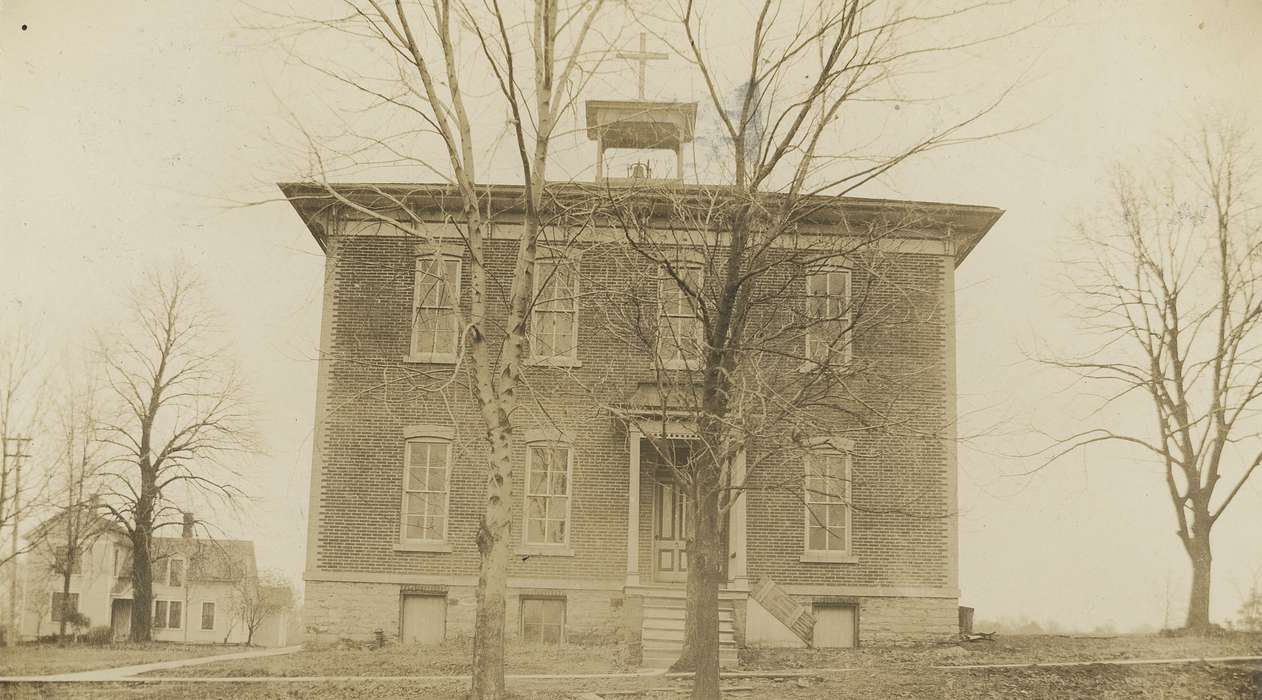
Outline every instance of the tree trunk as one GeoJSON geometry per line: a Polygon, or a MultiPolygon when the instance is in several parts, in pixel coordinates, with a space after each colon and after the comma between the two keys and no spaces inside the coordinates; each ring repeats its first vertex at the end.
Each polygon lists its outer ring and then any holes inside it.
{"type": "Polygon", "coordinates": [[[1185,628],[1196,633],[1204,633],[1210,629],[1209,607],[1210,603],[1212,556],[1208,533],[1201,535],[1194,535],[1185,545],[1192,567],[1192,581],[1185,628]]]}
{"type": "Polygon", "coordinates": [[[505,696],[504,663],[504,644],[508,556],[508,533],[511,520],[512,486],[512,470],[509,434],[503,427],[488,431],[491,446],[486,509],[477,537],[480,560],[474,642],[471,696],[480,700],[499,700],[505,696]]]}
{"type": "Polygon", "coordinates": [[[70,560],[70,555],[68,552],[65,563],[65,571],[63,572],[62,591],[63,595],[61,609],[59,612],[60,618],[58,633],[58,642],[59,646],[64,646],[65,642],[68,612],[70,608],[69,603],[69,597],[71,578],[71,573],[73,564],[70,560]]]}
{"type": "Polygon", "coordinates": [[[150,542],[149,528],[138,522],[132,537],[132,579],[133,601],[131,612],[131,626],[129,639],[133,642],[146,642],[151,640],[151,633],[153,602],[150,542]]]}
{"type": "Polygon", "coordinates": [[[685,645],[681,658],[672,666],[671,671],[694,671],[694,682],[691,697],[698,700],[714,700],[720,697],[718,592],[722,584],[724,549],[720,533],[717,493],[715,489],[703,486],[711,494],[694,500],[692,519],[693,536],[688,549],[687,606],[685,628],[685,645]]]}

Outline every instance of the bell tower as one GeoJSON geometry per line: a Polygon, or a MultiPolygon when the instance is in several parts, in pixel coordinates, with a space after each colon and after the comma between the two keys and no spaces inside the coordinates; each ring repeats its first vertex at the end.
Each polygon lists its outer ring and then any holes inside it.
{"type": "Polygon", "coordinates": [[[697,103],[650,101],[645,98],[646,73],[648,61],[668,59],[667,54],[647,51],[647,36],[641,32],[639,51],[619,51],[617,57],[639,62],[638,98],[633,100],[590,100],[586,102],[587,135],[596,143],[596,181],[601,182],[626,183],[678,183],[683,181],[683,146],[693,139],[697,103]],[[674,153],[673,163],[669,162],[669,153],[674,153]]]}

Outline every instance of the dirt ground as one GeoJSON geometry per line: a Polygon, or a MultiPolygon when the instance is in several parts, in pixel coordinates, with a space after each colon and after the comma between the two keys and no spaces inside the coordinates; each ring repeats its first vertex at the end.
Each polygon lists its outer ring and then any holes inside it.
{"type": "MultiPolygon", "coordinates": [[[[1231,663],[1213,662],[1128,666],[1100,664],[1066,667],[970,669],[958,666],[994,663],[1040,663],[1262,655],[1262,634],[1212,638],[1144,637],[1084,638],[1047,636],[1011,637],[962,645],[935,644],[872,646],[850,650],[746,650],[741,658],[745,670],[776,669],[781,678],[733,678],[724,681],[726,698],[782,698],[812,700],[831,698],[1164,698],[1172,699],[1231,698],[1262,700],[1262,662],[1231,663]]],[[[148,674],[152,676],[194,678],[234,676],[256,678],[258,682],[118,682],[87,684],[18,684],[0,688],[0,698],[228,698],[235,700],[283,698],[462,698],[468,685],[464,679],[432,681],[371,679],[366,676],[407,676],[468,673],[467,642],[453,642],[435,647],[392,646],[377,651],[350,644],[319,647],[280,657],[234,660],[148,674]],[[364,680],[284,681],[296,676],[364,676],[364,680]]],[[[513,679],[510,688],[523,700],[582,698],[588,693],[619,700],[685,697],[691,681],[652,675],[648,677],[585,679],[513,679]]],[[[624,656],[619,647],[546,647],[511,646],[510,674],[590,674],[627,672],[624,656]]]]}
{"type": "MultiPolygon", "coordinates": [[[[794,700],[893,698],[957,699],[1062,698],[1099,698],[1107,700],[1124,698],[1207,699],[1262,699],[1262,665],[1195,664],[1176,666],[1090,666],[1063,668],[986,670],[866,669],[806,678],[772,679],[734,679],[724,682],[726,698],[783,698],[794,700]]],[[[411,697],[441,700],[463,698],[464,682],[368,681],[301,683],[271,681],[262,683],[168,684],[119,683],[80,685],[26,684],[5,689],[11,698],[123,698],[152,699],[178,697],[199,699],[224,698],[247,700],[306,698],[345,698],[349,700],[380,700],[384,698],[411,697]]],[[[519,700],[580,699],[586,692],[617,700],[685,697],[691,682],[659,678],[560,681],[522,680],[510,684],[519,700]]]]}

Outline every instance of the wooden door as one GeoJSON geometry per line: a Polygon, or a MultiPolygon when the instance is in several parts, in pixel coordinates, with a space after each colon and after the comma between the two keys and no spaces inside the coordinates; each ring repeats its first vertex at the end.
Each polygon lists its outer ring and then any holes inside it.
{"type": "Polygon", "coordinates": [[[115,641],[125,640],[128,639],[130,633],[132,602],[130,599],[113,599],[111,605],[111,618],[112,636],[115,641]]]}
{"type": "Polygon", "coordinates": [[[654,486],[654,515],[653,542],[654,580],[660,582],[682,582],[686,580],[688,562],[686,548],[689,524],[689,513],[685,496],[669,476],[659,474],[654,486]]]}
{"type": "Polygon", "coordinates": [[[445,637],[446,597],[441,596],[405,595],[402,600],[401,640],[405,643],[414,644],[434,644],[441,643],[445,637]]]}
{"type": "Polygon", "coordinates": [[[856,630],[856,608],[852,606],[816,606],[813,611],[815,620],[812,644],[815,648],[836,647],[854,647],[856,630]]]}

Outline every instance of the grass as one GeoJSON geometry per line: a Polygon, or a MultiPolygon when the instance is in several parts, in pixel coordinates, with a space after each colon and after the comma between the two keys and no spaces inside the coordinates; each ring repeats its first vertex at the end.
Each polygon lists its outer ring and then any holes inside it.
{"type": "Polygon", "coordinates": [[[742,668],[752,670],[771,670],[801,668],[869,668],[875,666],[958,666],[963,665],[1140,659],[1191,658],[1262,655],[1262,634],[1240,633],[1218,637],[1165,637],[1149,635],[1125,635],[1113,637],[1076,637],[1045,635],[1000,636],[994,641],[976,641],[957,645],[929,644],[879,646],[871,645],[855,649],[744,649],[741,656],[742,668]]]}
{"type": "MultiPolygon", "coordinates": [[[[229,660],[222,662],[150,673],[156,676],[231,677],[283,676],[391,676],[464,675],[470,672],[472,642],[466,639],[449,641],[440,645],[416,646],[393,644],[377,650],[358,644],[309,645],[300,652],[277,657],[229,660]]],[[[620,646],[575,646],[551,647],[510,642],[507,652],[507,672],[517,674],[569,673],[574,674],[618,673],[628,670],[625,649],[620,646]]]]}
{"type": "MultiPolygon", "coordinates": [[[[808,679],[735,679],[723,682],[726,688],[743,688],[745,692],[726,692],[724,697],[808,700],[878,698],[975,699],[1040,698],[1164,698],[1168,700],[1262,697],[1262,668],[1205,664],[1172,666],[1093,666],[1053,669],[957,670],[890,668],[871,668],[808,679]]],[[[66,697],[71,698],[123,697],[147,700],[175,697],[194,699],[275,700],[297,697],[360,700],[400,697],[421,697],[437,700],[463,699],[467,685],[462,681],[364,681],[289,683],[278,681],[255,683],[118,683],[61,685],[23,684],[0,688],[0,694],[14,698],[66,697]]],[[[578,699],[586,693],[620,692],[616,700],[679,697],[691,687],[689,681],[658,678],[510,681],[512,697],[522,700],[578,699]]]]}
{"type": "Polygon", "coordinates": [[[110,668],[172,660],[207,656],[242,651],[243,647],[216,645],[189,645],[173,643],[152,642],[148,643],[124,643],[96,646],[70,644],[62,648],[54,644],[24,644],[14,648],[0,650],[0,676],[23,676],[48,675],[110,668]]]}

